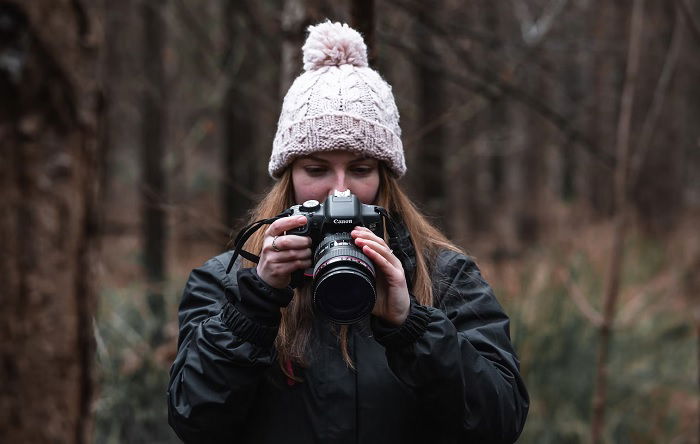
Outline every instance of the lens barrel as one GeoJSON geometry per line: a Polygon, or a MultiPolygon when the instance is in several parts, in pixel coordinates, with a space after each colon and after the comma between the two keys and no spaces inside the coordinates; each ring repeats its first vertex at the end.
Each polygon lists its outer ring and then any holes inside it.
{"type": "Polygon", "coordinates": [[[371,261],[355,244],[348,232],[327,234],[318,246],[314,255],[314,266],[312,290],[315,306],[332,321],[341,324],[349,324],[359,321],[370,313],[376,300],[375,270],[371,261]]]}

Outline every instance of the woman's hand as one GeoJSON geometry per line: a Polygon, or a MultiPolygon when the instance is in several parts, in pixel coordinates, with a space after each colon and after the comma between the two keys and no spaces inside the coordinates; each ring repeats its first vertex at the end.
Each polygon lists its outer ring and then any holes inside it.
{"type": "Polygon", "coordinates": [[[355,227],[351,233],[356,245],[362,249],[363,253],[370,258],[378,271],[378,281],[381,291],[372,313],[391,325],[400,326],[408,316],[410,305],[410,299],[403,267],[400,261],[393,253],[384,240],[365,227],[355,227]]]}
{"type": "Polygon", "coordinates": [[[275,221],[266,230],[259,262],[256,268],[259,277],[270,286],[279,289],[287,287],[291,281],[291,273],[297,270],[311,267],[311,251],[310,247],[312,242],[309,237],[293,235],[284,235],[284,232],[306,224],[307,220],[305,216],[290,216],[275,221]]]}

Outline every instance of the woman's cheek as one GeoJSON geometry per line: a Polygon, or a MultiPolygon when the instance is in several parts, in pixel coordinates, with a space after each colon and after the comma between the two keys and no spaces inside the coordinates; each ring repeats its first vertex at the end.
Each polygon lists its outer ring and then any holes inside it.
{"type": "Polygon", "coordinates": [[[379,182],[378,178],[375,180],[359,181],[353,184],[350,188],[358,197],[362,203],[367,204],[374,204],[376,200],[377,195],[379,186],[379,182]]]}
{"type": "Polygon", "coordinates": [[[305,201],[313,199],[322,202],[326,200],[328,192],[328,186],[323,181],[311,180],[305,180],[295,185],[295,195],[298,205],[305,201]]]}

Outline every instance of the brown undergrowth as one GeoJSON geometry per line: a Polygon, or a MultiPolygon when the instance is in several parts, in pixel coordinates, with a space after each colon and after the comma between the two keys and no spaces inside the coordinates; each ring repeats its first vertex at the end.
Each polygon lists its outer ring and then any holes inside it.
{"type": "MultiPolygon", "coordinates": [[[[475,256],[487,280],[492,283],[499,300],[511,318],[511,332],[531,398],[531,411],[520,443],[575,443],[588,441],[598,323],[600,318],[604,277],[607,272],[612,226],[563,211],[551,219],[551,225],[538,244],[516,249],[517,253],[504,256],[492,253],[506,248],[483,236],[467,250],[475,256]]],[[[609,394],[604,441],[617,443],[696,442],[698,426],[697,348],[698,305],[697,277],[700,243],[690,216],[670,234],[655,237],[637,228],[626,234],[622,285],[611,347],[609,394]]],[[[101,389],[96,404],[96,442],[177,442],[167,423],[165,396],[168,369],[174,357],[177,337],[177,305],[188,272],[224,248],[207,236],[186,244],[169,245],[169,280],[165,287],[166,319],[163,323],[153,318],[144,300],[148,289],[140,275],[138,242],[134,235],[121,235],[103,239],[103,256],[101,268],[101,301],[95,329],[101,389]]]]}

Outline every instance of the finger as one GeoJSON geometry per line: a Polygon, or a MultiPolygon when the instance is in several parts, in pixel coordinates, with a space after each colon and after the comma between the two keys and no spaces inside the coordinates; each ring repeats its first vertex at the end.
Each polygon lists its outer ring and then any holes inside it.
{"type": "Polygon", "coordinates": [[[362,248],[363,253],[367,255],[372,261],[384,274],[387,278],[387,282],[393,282],[395,286],[403,279],[405,279],[402,267],[399,262],[398,267],[393,264],[385,257],[376,250],[372,248],[368,245],[364,245],[362,248]]]}
{"type": "Polygon", "coordinates": [[[356,245],[369,248],[377,253],[394,267],[400,267],[401,263],[388,246],[379,243],[373,240],[364,238],[356,238],[355,241],[356,245]]]}
{"type": "Polygon", "coordinates": [[[273,239],[278,250],[292,250],[305,249],[311,246],[312,241],[309,237],[293,235],[281,235],[275,238],[273,237],[268,237],[265,242],[265,247],[273,251],[272,246],[273,239]]]}
{"type": "Polygon", "coordinates": [[[292,262],[299,259],[304,260],[311,258],[311,250],[308,248],[298,250],[285,250],[278,252],[271,253],[269,261],[273,263],[279,263],[292,262]]]}
{"type": "Polygon", "coordinates": [[[310,268],[312,265],[311,259],[298,259],[293,261],[274,264],[271,265],[272,273],[279,276],[289,274],[297,270],[310,268]]]}
{"type": "Polygon", "coordinates": [[[290,216],[279,219],[271,224],[266,231],[266,235],[271,236],[278,236],[283,234],[287,231],[298,227],[306,224],[307,220],[305,216],[290,216]]]}
{"type": "Polygon", "coordinates": [[[355,238],[360,238],[369,239],[374,241],[388,248],[388,247],[384,239],[378,236],[372,231],[365,227],[355,227],[353,231],[351,232],[351,236],[355,238]]]}

